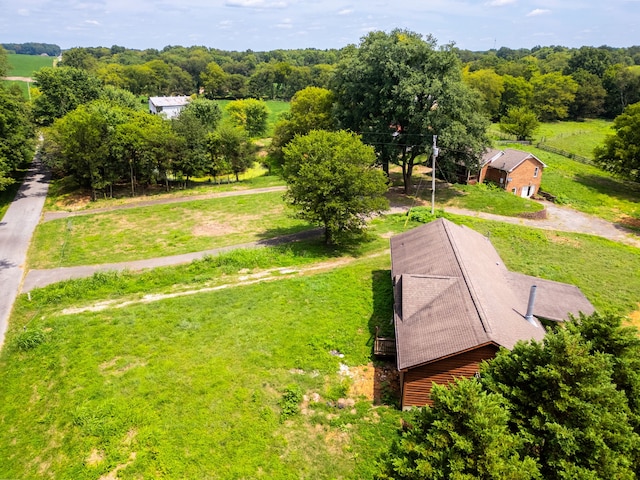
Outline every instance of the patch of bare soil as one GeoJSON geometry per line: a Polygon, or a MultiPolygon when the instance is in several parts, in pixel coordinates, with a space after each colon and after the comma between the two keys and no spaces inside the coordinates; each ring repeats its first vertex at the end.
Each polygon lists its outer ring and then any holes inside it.
{"type": "Polygon", "coordinates": [[[353,381],[350,390],[350,396],[363,396],[375,404],[385,404],[392,403],[399,398],[400,391],[399,374],[394,364],[385,362],[374,365],[370,362],[368,365],[350,368],[351,377],[353,381]]]}
{"type": "Polygon", "coordinates": [[[631,325],[636,327],[640,329],[640,302],[638,305],[639,309],[633,312],[628,315],[628,323],[631,325]]]}
{"type": "Polygon", "coordinates": [[[195,226],[192,230],[193,236],[206,236],[208,237],[221,236],[233,233],[238,233],[238,230],[227,224],[220,223],[214,222],[208,222],[203,224],[195,226]]]}
{"type": "Polygon", "coordinates": [[[577,240],[554,234],[550,233],[546,237],[552,242],[558,244],[564,245],[568,245],[575,248],[579,248],[581,244],[577,240]]]}
{"type": "Polygon", "coordinates": [[[105,455],[103,451],[100,451],[94,448],[90,453],[88,457],[85,460],[85,464],[92,467],[96,466],[105,460],[105,455]]]}
{"type": "Polygon", "coordinates": [[[639,230],[640,230],[640,218],[633,217],[626,215],[621,215],[619,219],[619,221],[623,226],[634,229],[639,230]]]}
{"type": "Polygon", "coordinates": [[[134,462],[136,458],[137,454],[136,452],[132,452],[129,457],[129,461],[125,463],[117,465],[114,469],[107,474],[100,477],[99,476],[99,480],[118,480],[118,472],[126,468],[134,462]]]}

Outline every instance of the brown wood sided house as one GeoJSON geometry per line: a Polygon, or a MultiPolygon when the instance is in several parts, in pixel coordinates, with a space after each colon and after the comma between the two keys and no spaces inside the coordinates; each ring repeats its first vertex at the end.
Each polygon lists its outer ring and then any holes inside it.
{"type": "Polygon", "coordinates": [[[446,219],[440,219],[391,238],[392,277],[394,288],[394,313],[397,367],[400,373],[402,409],[430,404],[431,383],[445,384],[458,377],[470,377],[477,373],[481,362],[493,358],[500,347],[512,348],[518,340],[541,340],[546,332],[536,317],[559,321],[568,318],[569,314],[592,313],[594,308],[577,287],[512,272],[507,269],[488,239],[469,228],[456,225],[446,219]],[[538,288],[530,320],[525,319],[532,284],[538,288]]]}
{"type": "Polygon", "coordinates": [[[531,153],[513,149],[498,150],[490,149],[483,155],[477,180],[479,183],[489,181],[514,194],[522,197],[529,198],[538,192],[541,183],[542,173],[546,165],[531,153]]]}

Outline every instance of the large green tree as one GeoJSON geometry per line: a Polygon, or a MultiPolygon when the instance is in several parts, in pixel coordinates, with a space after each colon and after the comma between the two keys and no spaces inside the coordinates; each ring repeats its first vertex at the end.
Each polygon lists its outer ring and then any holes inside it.
{"type": "Polygon", "coordinates": [[[624,392],[618,389],[613,380],[614,370],[611,356],[593,348],[590,343],[574,331],[561,328],[557,332],[547,335],[542,342],[519,343],[510,351],[501,351],[482,372],[482,382],[488,390],[504,397],[511,415],[509,423],[511,431],[520,435],[524,442],[524,452],[538,461],[544,479],[591,478],[595,479],[616,478],[634,478],[634,468],[637,464],[638,450],[640,439],[629,421],[630,409],[624,392]]]}
{"type": "Polygon", "coordinates": [[[304,135],[313,130],[331,130],[335,128],[335,121],[332,112],[334,97],[331,91],[323,88],[315,87],[308,87],[295,94],[291,101],[290,110],[282,115],[275,127],[271,147],[271,154],[275,159],[277,163],[281,164],[283,160],[282,148],[287,144],[297,135],[304,135]]]}
{"type": "Polygon", "coordinates": [[[11,175],[16,169],[24,163],[32,159],[34,151],[34,129],[30,119],[30,109],[21,92],[0,86],[0,191],[4,190],[8,184],[13,182],[11,175]]]}
{"type": "Polygon", "coordinates": [[[72,67],[61,67],[57,68],[45,67],[34,74],[35,83],[41,94],[34,99],[33,112],[35,121],[41,125],[50,125],[55,119],[60,118],[77,108],[78,106],[99,98],[101,94],[101,81],[83,70],[72,67]]]}
{"type": "Polygon", "coordinates": [[[613,126],[616,133],[607,137],[604,142],[604,145],[595,149],[595,160],[598,165],[605,170],[625,177],[637,182],[640,181],[640,102],[625,108],[624,112],[615,118],[613,126]]]}
{"type": "Polygon", "coordinates": [[[524,107],[514,107],[509,109],[506,115],[500,120],[499,128],[502,132],[516,136],[517,141],[531,140],[540,123],[536,114],[532,111],[524,107]]]}
{"type": "Polygon", "coordinates": [[[533,100],[532,107],[542,121],[554,121],[564,119],[569,116],[569,108],[575,99],[575,95],[578,89],[578,84],[572,77],[564,75],[558,72],[554,72],[542,75],[536,75],[532,77],[531,82],[533,89],[533,100]]]}
{"type": "Polygon", "coordinates": [[[266,103],[262,100],[249,99],[231,101],[226,108],[232,122],[237,126],[245,129],[251,138],[259,137],[265,133],[267,128],[267,122],[269,114],[269,109],[266,103]]]}
{"type": "Polygon", "coordinates": [[[384,174],[374,167],[375,155],[373,148],[363,144],[357,135],[343,131],[333,132],[315,130],[304,136],[297,137],[284,148],[285,161],[284,166],[284,175],[288,185],[286,197],[288,202],[297,212],[298,217],[324,227],[326,244],[335,244],[352,235],[361,233],[366,225],[366,217],[374,213],[382,211],[388,207],[388,203],[384,196],[387,188],[384,174]]]}
{"type": "Polygon", "coordinates": [[[384,461],[381,473],[376,477],[380,480],[437,480],[458,479],[462,480],[487,479],[522,480],[540,478],[536,461],[532,457],[521,456],[523,439],[509,429],[509,414],[500,395],[486,392],[477,380],[459,380],[449,387],[434,385],[432,391],[433,407],[419,410],[412,418],[401,438],[394,443],[384,461]]]}
{"type": "Polygon", "coordinates": [[[479,95],[462,82],[460,63],[452,47],[437,48],[435,39],[429,36],[424,39],[419,34],[402,30],[395,30],[389,33],[373,32],[364,37],[358,47],[346,49],[335,73],[333,88],[336,99],[336,116],[341,127],[360,133],[364,142],[375,147],[379,160],[385,168],[389,162],[402,166],[405,192],[411,192],[413,168],[417,163],[425,161],[432,151],[433,135],[437,135],[438,145],[441,149],[439,159],[442,170],[452,170],[459,162],[474,167],[488,142],[485,131],[488,123],[482,112],[479,95]]]}

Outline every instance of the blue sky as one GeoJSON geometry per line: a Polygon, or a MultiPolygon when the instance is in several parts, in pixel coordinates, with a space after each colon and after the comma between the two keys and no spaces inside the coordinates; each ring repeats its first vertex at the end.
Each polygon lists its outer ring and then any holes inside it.
{"type": "Polygon", "coordinates": [[[571,47],[608,45],[620,48],[640,44],[640,0],[430,0],[94,0],[0,0],[0,43],[41,42],[59,44],[63,49],[78,46],[110,46],[116,44],[131,48],[161,48],[167,45],[201,45],[228,50],[266,50],[294,48],[338,48],[356,42],[369,31],[403,28],[424,34],[432,33],[440,44],[453,42],[462,49],[483,50],[504,46],[511,48],[556,45],[571,47]]]}

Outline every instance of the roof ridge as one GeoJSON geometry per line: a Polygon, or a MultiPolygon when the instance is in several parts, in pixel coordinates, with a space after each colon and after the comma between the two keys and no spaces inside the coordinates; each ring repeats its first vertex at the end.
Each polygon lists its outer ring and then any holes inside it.
{"type": "Polygon", "coordinates": [[[491,334],[493,333],[488,316],[482,307],[482,304],[479,300],[470,276],[464,263],[461,259],[462,256],[454,236],[449,224],[453,225],[459,228],[465,228],[448,221],[441,223],[445,229],[446,236],[451,246],[457,263],[462,273],[462,277],[469,293],[483,328],[485,332],[491,334]]]}

